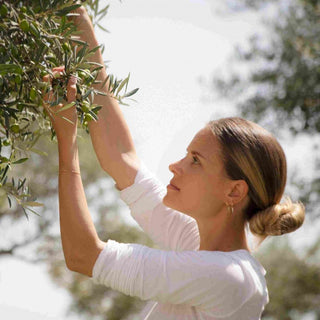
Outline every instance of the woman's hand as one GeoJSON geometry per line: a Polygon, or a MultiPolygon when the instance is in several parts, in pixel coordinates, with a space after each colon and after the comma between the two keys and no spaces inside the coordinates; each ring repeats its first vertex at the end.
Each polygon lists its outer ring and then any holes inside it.
{"type": "MultiPolygon", "coordinates": [[[[56,100],[55,91],[51,90],[44,95],[44,106],[49,116],[57,136],[58,140],[74,136],[76,136],[77,132],[77,113],[75,105],[76,104],[72,105],[76,98],[76,87],[77,77],[71,76],[68,80],[67,88],[66,101],[53,106],[50,104],[56,100]]],[[[44,82],[49,82],[51,87],[53,82],[61,79],[64,75],[64,67],[57,67],[52,70],[53,78],[49,75],[44,76],[43,79],[44,82]]]]}

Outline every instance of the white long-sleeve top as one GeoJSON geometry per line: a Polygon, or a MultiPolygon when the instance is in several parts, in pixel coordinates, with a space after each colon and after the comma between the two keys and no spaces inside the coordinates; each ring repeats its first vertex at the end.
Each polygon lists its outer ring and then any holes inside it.
{"type": "Polygon", "coordinates": [[[162,202],[166,189],[149,171],[142,162],[140,168],[135,178],[134,184],[120,191],[120,198],[128,204],[133,217],[142,228],[161,249],[154,249],[142,245],[118,243],[110,239],[98,257],[93,269],[93,277],[94,281],[131,296],[135,296],[150,301],[142,312],[141,319],[148,320],[193,320],[198,319],[209,320],[259,320],[265,306],[268,302],[268,293],[264,276],[266,272],[257,260],[246,250],[238,250],[230,252],[211,251],[199,250],[200,238],[197,224],[194,219],[182,213],[166,207],[162,202]]]}

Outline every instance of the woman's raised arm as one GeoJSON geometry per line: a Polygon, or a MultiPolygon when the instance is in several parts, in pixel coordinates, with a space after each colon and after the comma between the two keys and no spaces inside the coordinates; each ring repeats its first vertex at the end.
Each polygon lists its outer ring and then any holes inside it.
{"type": "MultiPolygon", "coordinates": [[[[94,88],[108,94],[107,96],[96,95],[94,99],[94,103],[103,106],[98,115],[98,121],[91,121],[89,124],[89,129],[94,149],[102,169],[108,173],[116,182],[118,188],[122,190],[133,183],[140,164],[129,129],[122,112],[117,101],[108,90],[108,81],[102,89],[100,84],[94,85],[94,88]]],[[[86,41],[91,49],[99,45],[95,36],[94,29],[90,19],[85,9],[82,7],[75,11],[80,15],[74,20],[81,32],[81,40],[86,41]]],[[[90,60],[104,65],[100,48],[91,58],[90,60]]],[[[105,66],[99,73],[97,80],[104,81],[107,76],[105,66]]]]}
{"type": "MultiPolygon", "coordinates": [[[[77,137],[77,114],[74,106],[66,110],[59,111],[63,106],[62,104],[54,107],[49,107],[49,105],[45,105],[46,109],[49,114],[57,136],[59,156],[59,198],[60,228],[62,245],[66,263],[69,269],[75,271],[91,276],[94,264],[98,256],[105,244],[99,239],[88,208],[81,178],[76,137],[77,137]],[[65,117],[73,122],[72,124],[61,117],[65,117]]],[[[73,76],[68,83],[67,98],[69,103],[75,100],[76,92],[76,80],[73,76]]],[[[53,69],[54,76],[63,73],[63,67],[53,69]]],[[[43,97],[48,103],[52,101],[51,92],[43,97]]],[[[43,79],[49,83],[50,79],[48,75],[43,79]]]]}

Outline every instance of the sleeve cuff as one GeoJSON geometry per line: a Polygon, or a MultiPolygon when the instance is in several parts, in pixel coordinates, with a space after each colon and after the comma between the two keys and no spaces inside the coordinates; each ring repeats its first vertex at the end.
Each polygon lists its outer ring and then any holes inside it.
{"type": "Polygon", "coordinates": [[[113,240],[108,240],[104,248],[98,257],[93,268],[92,275],[93,282],[97,284],[102,284],[112,289],[117,290],[128,295],[134,295],[135,287],[135,281],[141,265],[143,246],[136,244],[119,243],[113,240]]]}

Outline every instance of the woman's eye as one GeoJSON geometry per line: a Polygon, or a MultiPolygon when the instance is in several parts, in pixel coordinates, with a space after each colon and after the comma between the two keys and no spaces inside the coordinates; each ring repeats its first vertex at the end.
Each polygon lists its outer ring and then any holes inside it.
{"type": "Polygon", "coordinates": [[[198,163],[199,162],[197,158],[198,157],[193,156],[192,159],[193,159],[193,163],[198,163]]]}
{"type": "MultiPolygon", "coordinates": [[[[192,156],[192,161],[193,159],[192,163],[194,164],[195,163],[199,163],[199,161],[197,157],[196,156],[192,156]]],[[[186,158],[188,156],[188,152],[186,152],[186,158]]]]}

